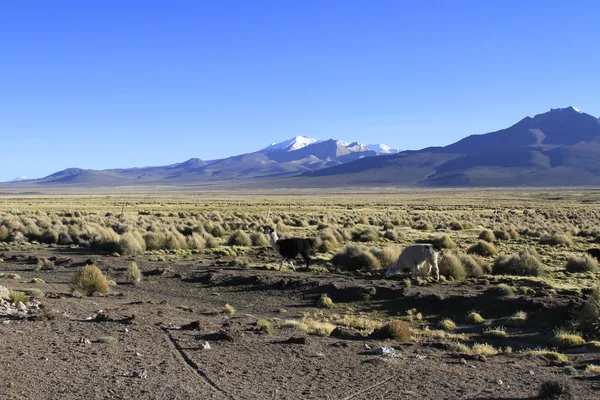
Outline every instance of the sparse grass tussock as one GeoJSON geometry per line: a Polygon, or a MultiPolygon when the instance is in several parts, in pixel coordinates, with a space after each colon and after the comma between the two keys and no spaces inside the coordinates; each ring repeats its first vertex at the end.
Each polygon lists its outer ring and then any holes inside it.
{"type": "Polygon", "coordinates": [[[349,315],[347,314],[342,316],[336,316],[331,320],[337,325],[353,328],[363,332],[369,333],[382,326],[382,322],[377,320],[360,316],[354,315],[349,315]]]}
{"type": "Polygon", "coordinates": [[[411,337],[411,330],[409,325],[407,322],[400,320],[394,320],[384,325],[376,330],[373,335],[382,339],[387,338],[393,339],[401,343],[407,342],[411,337]]]}
{"type": "Polygon", "coordinates": [[[249,235],[241,230],[236,230],[228,239],[227,244],[230,246],[245,246],[247,247],[252,245],[252,241],[249,235]]]}
{"type": "Polygon", "coordinates": [[[401,252],[401,248],[397,246],[387,246],[383,248],[375,247],[370,249],[371,253],[377,258],[382,266],[387,267],[396,262],[401,252]]]}
{"type": "Polygon", "coordinates": [[[564,268],[569,272],[575,273],[576,272],[596,272],[598,269],[598,261],[593,257],[587,254],[580,256],[576,256],[570,255],[564,268]]]}
{"type": "Polygon", "coordinates": [[[440,274],[448,278],[451,278],[455,281],[461,281],[465,279],[467,275],[463,264],[457,256],[453,252],[449,251],[445,251],[439,261],[438,264],[440,274]]]}
{"type": "Polygon", "coordinates": [[[475,324],[482,324],[486,321],[485,320],[479,313],[475,311],[470,311],[472,312],[468,313],[466,319],[468,323],[475,324]]]}
{"type": "Polygon", "coordinates": [[[336,326],[331,323],[318,321],[310,318],[304,318],[300,320],[287,320],[283,322],[283,326],[294,327],[310,335],[323,336],[329,336],[336,326]]]}
{"type": "Polygon", "coordinates": [[[450,331],[456,329],[456,325],[455,322],[448,318],[444,318],[446,319],[441,320],[438,325],[440,328],[446,331],[450,331]]]}
{"type": "Polygon", "coordinates": [[[369,270],[377,270],[381,268],[381,265],[378,259],[364,246],[349,245],[344,248],[344,250],[336,254],[330,261],[337,267],[341,269],[354,270],[360,270],[364,269],[369,270]]]}
{"type": "Polygon", "coordinates": [[[485,257],[497,256],[498,252],[493,244],[483,240],[479,240],[478,242],[470,247],[467,252],[470,254],[476,254],[485,257]]]}
{"type": "Polygon", "coordinates": [[[138,265],[135,261],[132,261],[129,266],[127,272],[127,280],[132,283],[135,284],[141,282],[142,276],[142,274],[138,265]]]}
{"type": "Polygon", "coordinates": [[[475,343],[471,348],[470,354],[480,355],[495,355],[499,353],[498,349],[486,343],[475,343]]]}
{"type": "Polygon", "coordinates": [[[600,339],[600,285],[596,285],[591,293],[582,309],[578,312],[577,319],[578,327],[580,331],[590,338],[595,339],[600,339]]]}
{"type": "Polygon", "coordinates": [[[86,265],[76,272],[72,280],[72,286],[74,290],[82,294],[90,296],[95,293],[107,294],[109,291],[109,283],[102,271],[96,265],[86,265]]]}
{"type": "Polygon", "coordinates": [[[551,341],[551,345],[562,349],[567,348],[578,346],[585,344],[585,341],[579,333],[570,331],[562,330],[557,330],[555,334],[551,341]]]}
{"type": "Polygon", "coordinates": [[[273,324],[272,326],[271,322],[265,319],[261,319],[257,321],[257,328],[268,335],[272,335],[274,331],[273,324]]]}
{"type": "Polygon", "coordinates": [[[222,312],[227,314],[234,315],[236,312],[235,308],[227,303],[223,306],[222,312]]]}
{"type": "Polygon", "coordinates": [[[352,233],[352,240],[356,242],[371,242],[379,240],[379,231],[374,228],[365,228],[363,229],[359,229],[353,232],[352,233]]]}
{"type": "Polygon", "coordinates": [[[535,251],[531,249],[526,249],[516,254],[510,256],[502,255],[497,258],[494,263],[492,269],[493,274],[500,275],[534,276],[540,276],[544,274],[544,267],[535,251]]]}
{"type": "Polygon", "coordinates": [[[544,245],[558,246],[559,245],[569,247],[573,246],[573,241],[571,237],[567,234],[561,233],[554,233],[556,234],[542,236],[539,240],[539,244],[544,245]]]}
{"type": "Polygon", "coordinates": [[[328,294],[324,294],[322,295],[321,295],[317,303],[317,306],[321,308],[331,308],[335,305],[334,304],[331,298],[326,295],[328,294]]]}
{"type": "Polygon", "coordinates": [[[481,240],[483,240],[490,243],[495,241],[497,239],[496,238],[493,231],[489,229],[485,229],[481,231],[478,237],[481,240]]]}
{"type": "Polygon", "coordinates": [[[588,364],[585,369],[586,374],[587,373],[594,374],[600,374],[600,365],[588,364]]]}
{"type": "Polygon", "coordinates": [[[522,311],[517,311],[516,313],[509,317],[503,318],[502,321],[504,325],[510,326],[512,327],[524,325],[526,322],[528,317],[526,312],[522,311]]]}
{"type": "Polygon", "coordinates": [[[495,286],[490,287],[487,291],[492,294],[499,297],[507,297],[514,296],[515,293],[513,288],[506,284],[502,283],[495,286]]]}
{"type": "Polygon", "coordinates": [[[146,243],[143,236],[139,232],[135,231],[128,231],[121,235],[119,242],[119,248],[118,252],[123,255],[141,255],[145,253],[146,247],[146,243]]]}
{"type": "Polygon", "coordinates": [[[254,232],[250,234],[251,245],[257,247],[269,246],[269,239],[262,233],[258,232],[254,232]]]}
{"type": "Polygon", "coordinates": [[[24,304],[28,301],[28,298],[26,294],[22,292],[18,291],[10,291],[9,296],[10,300],[16,305],[20,302],[24,304]]]}
{"type": "Polygon", "coordinates": [[[482,334],[484,337],[491,338],[503,338],[507,336],[507,334],[505,328],[501,327],[496,327],[498,328],[493,328],[485,329],[482,334]]]}

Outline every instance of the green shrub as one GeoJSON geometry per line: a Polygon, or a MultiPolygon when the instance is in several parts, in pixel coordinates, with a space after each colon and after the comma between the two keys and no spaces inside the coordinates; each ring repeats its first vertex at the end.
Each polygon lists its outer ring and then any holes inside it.
{"type": "Polygon", "coordinates": [[[227,244],[230,246],[251,246],[252,242],[250,236],[244,232],[240,230],[238,230],[232,234],[229,238],[227,244]]]}
{"type": "Polygon", "coordinates": [[[91,295],[97,292],[103,294],[107,294],[109,291],[109,284],[105,276],[97,266],[93,265],[86,265],[76,272],[74,278],[73,276],[72,285],[73,289],[82,294],[91,295]]]}
{"type": "Polygon", "coordinates": [[[530,249],[526,249],[517,254],[514,254],[510,256],[502,255],[497,258],[494,263],[492,269],[492,274],[527,276],[540,276],[544,274],[544,267],[535,251],[530,249]]]}
{"type": "Polygon", "coordinates": [[[596,272],[598,269],[598,261],[593,257],[587,254],[581,256],[570,256],[567,261],[565,268],[568,272],[596,272]]]}
{"type": "Polygon", "coordinates": [[[467,252],[470,254],[476,254],[485,257],[491,256],[495,256],[499,253],[494,246],[494,245],[488,242],[480,240],[478,242],[470,247],[467,252]]]}
{"type": "Polygon", "coordinates": [[[378,270],[381,266],[379,261],[365,246],[347,245],[343,251],[336,254],[330,261],[338,268],[350,270],[359,270],[363,269],[372,270],[378,270]]]}

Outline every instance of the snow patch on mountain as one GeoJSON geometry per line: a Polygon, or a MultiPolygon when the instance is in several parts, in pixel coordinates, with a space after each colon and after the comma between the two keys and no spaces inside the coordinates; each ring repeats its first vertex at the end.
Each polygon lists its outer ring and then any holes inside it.
{"type": "Polygon", "coordinates": [[[300,149],[314,143],[318,142],[318,140],[314,138],[305,136],[297,136],[293,138],[282,142],[276,143],[274,142],[270,145],[260,150],[261,152],[278,150],[285,151],[292,151],[300,149]]]}
{"type": "Polygon", "coordinates": [[[17,177],[8,181],[8,182],[12,183],[13,182],[17,182],[22,181],[30,179],[29,178],[25,176],[19,176],[21,177],[17,177]]]}
{"type": "Polygon", "coordinates": [[[399,152],[399,150],[390,148],[390,147],[384,144],[368,144],[367,147],[372,150],[378,152],[376,153],[389,154],[394,154],[399,152]]]}

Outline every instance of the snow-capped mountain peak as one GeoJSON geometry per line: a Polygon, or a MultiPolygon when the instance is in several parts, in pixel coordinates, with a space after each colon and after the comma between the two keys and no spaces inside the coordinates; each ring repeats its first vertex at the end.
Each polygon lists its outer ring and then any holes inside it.
{"type": "Polygon", "coordinates": [[[376,153],[389,154],[393,154],[398,153],[398,149],[393,149],[388,146],[384,144],[368,144],[367,147],[372,150],[378,152],[376,153]]]}
{"type": "Polygon", "coordinates": [[[9,182],[17,182],[25,180],[28,180],[29,178],[25,176],[20,176],[18,177],[17,177],[8,181],[9,182]]]}
{"type": "Polygon", "coordinates": [[[317,142],[317,139],[311,137],[303,136],[298,136],[279,143],[274,142],[270,145],[260,150],[261,152],[278,150],[285,151],[292,151],[300,149],[316,142],[317,142]]]}
{"type": "Polygon", "coordinates": [[[349,150],[356,152],[360,152],[372,150],[360,142],[352,142],[354,143],[347,144],[345,147],[349,150]]]}

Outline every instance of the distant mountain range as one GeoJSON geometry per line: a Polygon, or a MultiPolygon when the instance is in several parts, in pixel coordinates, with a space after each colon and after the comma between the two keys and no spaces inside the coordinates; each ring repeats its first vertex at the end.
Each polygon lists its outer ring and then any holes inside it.
{"type": "Polygon", "coordinates": [[[5,184],[27,187],[45,185],[118,186],[129,185],[199,185],[217,183],[225,186],[268,187],[412,186],[423,187],[566,186],[581,186],[600,185],[600,120],[573,107],[566,107],[525,118],[508,128],[486,134],[472,135],[445,147],[431,147],[415,151],[397,151],[381,144],[364,145],[358,142],[350,143],[334,139],[319,141],[302,135],[280,143],[274,143],[258,151],[217,160],[205,161],[194,158],[182,163],[159,167],[101,170],[88,170],[73,168],[58,172],[41,179],[29,180],[5,184]]]}
{"type": "Polygon", "coordinates": [[[472,135],[445,147],[431,147],[416,151],[406,151],[393,155],[367,159],[318,171],[304,173],[302,186],[321,186],[333,181],[340,185],[363,186],[473,187],[512,186],[579,186],[600,185],[600,120],[573,107],[553,109],[545,113],[525,118],[509,128],[486,134],[472,135]]]}
{"type": "Polygon", "coordinates": [[[71,168],[57,172],[43,178],[24,181],[20,185],[61,185],[65,184],[94,186],[131,185],[175,185],[196,184],[204,182],[233,181],[272,177],[293,176],[303,172],[312,171],[333,166],[367,157],[397,152],[383,144],[372,145],[379,151],[373,150],[358,142],[350,143],[333,139],[321,141],[305,136],[298,136],[283,142],[274,143],[258,151],[216,160],[205,161],[197,158],[193,158],[184,162],[166,166],[99,170],[71,168]]]}

